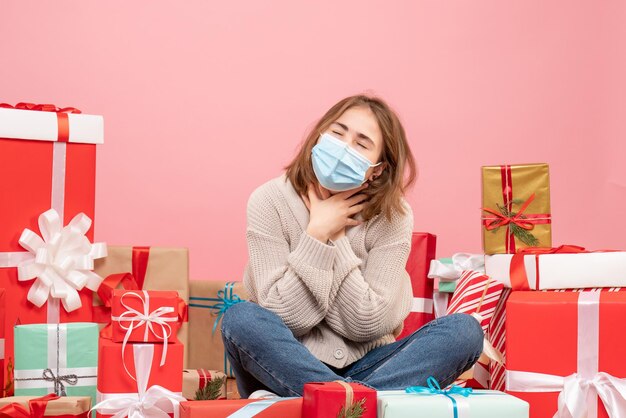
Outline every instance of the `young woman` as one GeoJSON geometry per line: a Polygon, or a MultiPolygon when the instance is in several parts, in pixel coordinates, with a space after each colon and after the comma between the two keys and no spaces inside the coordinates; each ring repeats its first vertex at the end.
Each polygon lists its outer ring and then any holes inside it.
{"type": "Polygon", "coordinates": [[[410,249],[413,220],[412,210],[402,196],[415,178],[415,164],[402,126],[396,114],[379,98],[358,95],[342,100],[328,110],[305,140],[294,160],[287,166],[285,174],[262,185],[251,194],[247,210],[247,237],[249,259],[244,278],[251,301],[235,304],[224,314],[222,325],[223,340],[243,397],[260,397],[268,392],[282,396],[301,396],[304,383],[315,381],[356,381],[381,390],[399,389],[424,384],[429,376],[434,376],[444,387],[473,365],[482,351],[483,333],[477,321],[469,315],[457,314],[436,319],[401,341],[394,341],[412,304],[411,282],[405,268],[410,249]]]}

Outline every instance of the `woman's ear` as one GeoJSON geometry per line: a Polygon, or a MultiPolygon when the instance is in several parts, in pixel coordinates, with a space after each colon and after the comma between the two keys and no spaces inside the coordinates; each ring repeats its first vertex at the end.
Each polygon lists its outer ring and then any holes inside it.
{"type": "Polygon", "coordinates": [[[369,181],[373,181],[375,179],[380,176],[386,167],[387,163],[385,162],[384,162],[378,166],[374,167],[374,170],[373,170],[371,175],[370,176],[369,181]]]}

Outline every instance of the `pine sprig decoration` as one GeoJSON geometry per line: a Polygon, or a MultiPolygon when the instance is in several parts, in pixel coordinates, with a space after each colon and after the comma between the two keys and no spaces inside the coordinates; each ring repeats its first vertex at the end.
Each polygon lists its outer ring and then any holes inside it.
{"type": "MultiPolygon", "coordinates": [[[[539,246],[539,241],[532,233],[525,229],[520,227],[513,223],[509,224],[510,229],[510,233],[520,240],[520,241],[528,246],[539,246]]],[[[517,212],[509,211],[507,207],[496,204],[498,209],[502,215],[508,218],[511,218],[517,215],[517,212]]],[[[524,202],[519,199],[513,199],[512,202],[514,204],[520,204],[524,202]]],[[[519,219],[527,219],[525,215],[521,215],[519,219]]],[[[494,234],[499,228],[497,228],[493,230],[494,234]]]]}
{"type": "Polygon", "coordinates": [[[199,389],[196,391],[194,400],[213,400],[217,399],[221,396],[222,392],[222,388],[226,381],[226,376],[221,378],[217,378],[207,383],[204,387],[199,389]]]}
{"type": "Polygon", "coordinates": [[[364,405],[365,401],[365,397],[359,401],[352,403],[349,407],[343,406],[339,412],[337,418],[360,418],[365,413],[366,409],[364,405]]]}

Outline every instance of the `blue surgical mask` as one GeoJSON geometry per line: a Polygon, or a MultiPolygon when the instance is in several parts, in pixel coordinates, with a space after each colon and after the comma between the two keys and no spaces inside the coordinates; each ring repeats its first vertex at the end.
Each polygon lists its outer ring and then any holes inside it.
{"type": "Polygon", "coordinates": [[[367,170],[380,164],[372,164],[368,159],[344,142],[325,132],[312,150],[312,163],[315,174],[320,184],[327,189],[332,191],[339,192],[353,189],[362,185],[366,181],[365,177],[367,170]]]}

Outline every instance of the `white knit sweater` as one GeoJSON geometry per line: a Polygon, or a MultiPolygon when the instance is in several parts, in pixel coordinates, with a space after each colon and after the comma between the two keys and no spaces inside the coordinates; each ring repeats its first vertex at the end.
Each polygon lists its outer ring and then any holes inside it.
{"type": "Polygon", "coordinates": [[[244,283],[251,296],[250,300],[276,313],[292,331],[295,336],[321,361],[338,368],[343,367],[361,358],[370,350],[394,341],[394,333],[402,324],[410,309],[412,298],[410,280],[405,268],[410,249],[413,224],[412,210],[404,200],[407,215],[395,214],[390,223],[384,215],[379,215],[364,224],[347,229],[346,236],[328,245],[313,238],[305,232],[309,221],[309,210],[285,175],[263,184],[250,195],[247,210],[247,239],[249,259],[244,276],[244,283]]]}

